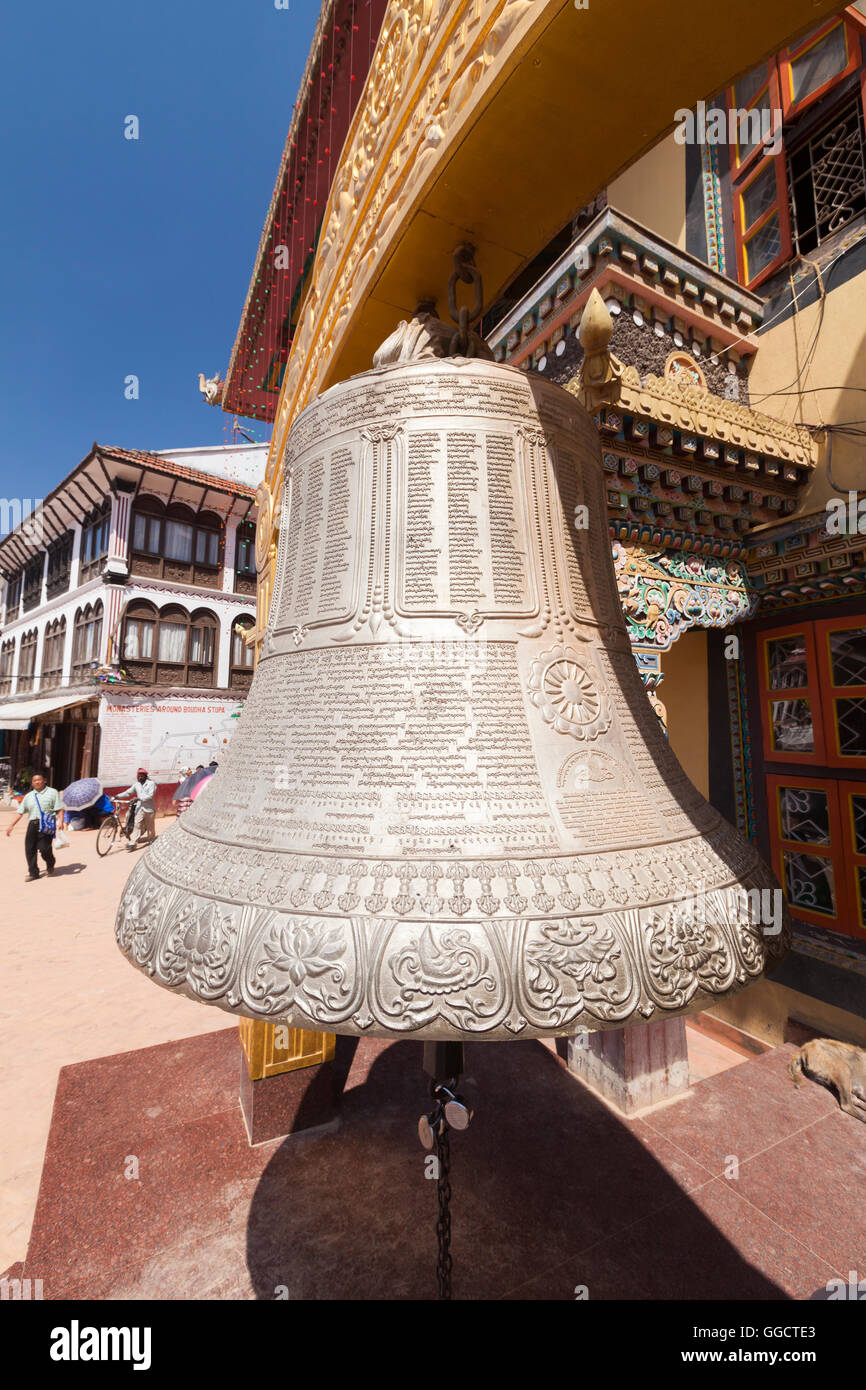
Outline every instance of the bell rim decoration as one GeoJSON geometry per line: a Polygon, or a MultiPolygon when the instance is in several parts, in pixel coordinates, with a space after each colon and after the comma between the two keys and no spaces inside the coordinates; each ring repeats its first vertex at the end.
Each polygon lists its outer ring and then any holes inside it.
{"type": "MultiPolygon", "coordinates": [[[[763,920],[759,906],[777,882],[757,851],[690,785],[667,747],[633,661],[610,558],[597,431],[572,394],[512,367],[477,358],[442,358],[429,317],[425,334],[413,329],[409,361],[399,329],[387,342],[392,358],[327,390],[298,415],[289,436],[280,539],[270,616],[244,716],[209,792],[150,848],[129,877],[117,915],[116,940],[131,962],[163,986],[243,1017],[358,1036],[507,1041],[611,1029],[699,1012],[744,989],[781,960],[791,939],[787,912],[763,920]],[[367,683],[375,688],[390,650],[422,651],[439,638],[463,652],[471,646],[503,663],[480,681],[463,671],[442,687],[448,699],[465,688],[476,734],[482,717],[502,731],[505,753],[520,736],[532,750],[550,816],[522,822],[521,802],[490,798],[482,835],[464,814],[464,834],[449,842],[445,812],[414,851],[386,789],[358,849],[321,830],[338,789],[307,813],[302,784],[296,781],[294,846],[278,824],[268,841],[268,789],[251,792],[240,811],[239,768],[256,760],[255,726],[284,673],[310,672],[308,701],[337,678],[327,709],[340,711],[340,680],[368,658],[367,683]],[[526,554],[517,616],[495,603],[411,605],[395,532],[406,522],[409,449],[426,421],[431,440],[440,426],[437,404],[462,440],[494,430],[514,441],[513,456],[496,453],[499,482],[507,473],[515,530],[526,554]],[[338,595],[347,605],[335,620],[298,604],[289,535],[311,465],[364,409],[351,468],[354,579],[338,595]],[[576,468],[597,528],[591,542],[566,535],[563,488],[576,468]],[[513,670],[516,687],[506,698],[498,674],[513,670]],[[632,798],[634,818],[615,812],[632,798]],[[584,813],[599,806],[600,829],[584,813]]],[[[455,777],[477,794],[479,754],[468,739],[455,777]]],[[[459,455],[471,475],[493,476],[488,443],[459,455]]],[[[343,725],[329,730],[321,715],[321,763],[336,767],[332,746],[343,725]]],[[[425,768],[424,734],[410,718],[401,727],[425,768]]],[[[479,740],[496,783],[490,727],[479,740]]],[[[424,681],[404,676],[410,693],[424,681]]],[[[353,787],[346,804],[362,804],[353,787]]],[[[291,748],[291,728],[278,736],[291,748]]]]}

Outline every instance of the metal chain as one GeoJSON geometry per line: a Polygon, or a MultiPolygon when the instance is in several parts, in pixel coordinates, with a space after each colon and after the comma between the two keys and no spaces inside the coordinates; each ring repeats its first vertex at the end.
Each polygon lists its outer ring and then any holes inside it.
{"type": "Polygon", "coordinates": [[[450,1173],[450,1141],[448,1125],[443,1119],[436,1129],[435,1150],[438,1165],[437,1182],[438,1214],[436,1226],[438,1246],[437,1271],[439,1300],[451,1300],[452,1257],[450,1252],[451,1230],[451,1219],[450,1206],[451,1196],[450,1173]]]}

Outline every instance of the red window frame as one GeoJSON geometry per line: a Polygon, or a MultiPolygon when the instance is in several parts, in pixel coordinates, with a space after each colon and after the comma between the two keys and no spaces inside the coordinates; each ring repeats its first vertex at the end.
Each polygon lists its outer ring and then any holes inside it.
{"type": "Polygon", "coordinates": [[[861,60],[859,33],[863,27],[862,18],[856,10],[857,22],[853,22],[849,12],[834,16],[802,39],[796,44],[782,50],[779,56],[780,86],[783,115],[786,122],[791,118],[802,114],[860,66],[861,60]],[[843,27],[847,61],[845,66],[818,88],[796,101],[793,94],[792,65],[837,27],[843,27]]]}
{"type": "Polygon", "coordinates": [[[760,688],[764,757],[766,762],[778,762],[826,766],[824,727],[820,695],[814,623],[809,622],[772,629],[758,635],[758,675],[760,688]],[[779,750],[774,748],[770,705],[784,699],[787,692],[788,698],[808,700],[812,719],[813,751],[809,753],[796,750],[779,750]],[[802,686],[792,687],[788,692],[772,689],[769,682],[769,642],[794,635],[803,637],[806,654],[807,683],[802,686]]]}
{"type": "MultiPolygon", "coordinates": [[[[741,282],[752,288],[758,286],[790,258],[792,250],[792,237],[788,204],[786,154],[783,148],[778,155],[765,155],[751,166],[750,176],[732,186],[738,271],[741,282]],[[769,263],[754,275],[749,275],[748,258],[749,242],[775,216],[779,217],[780,251],[769,263]],[[771,166],[775,166],[776,198],[754,223],[746,225],[744,195],[752,184],[771,166]]],[[[759,152],[763,147],[759,145],[754,153],[759,152]]]]}
{"type": "MultiPolygon", "coordinates": [[[[766,79],[745,109],[749,111],[753,110],[765,94],[769,95],[770,111],[781,110],[779,78],[776,60],[772,58],[766,65],[766,79]]],[[[733,178],[740,179],[759,162],[763,146],[760,142],[746,154],[744,158],[740,159],[738,141],[731,144],[731,169],[733,178]]],[[[726,91],[728,112],[739,108],[736,97],[736,87],[733,83],[726,91]]]]}
{"type": "MultiPolygon", "coordinates": [[[[767,153],[760,143],[740,162],[738,145],[733,145],[731,156],[731,190],[739,282],[750,289],[756,289],[790,259],[793,243],[787,185],[787,140],[783,139],[782,150],[776,155],[767,153]],[[776,200],[753,225],[745,226],[742,195],[771,161],[775,161],[776,200]],[[779,216],[780,252],[751,279],[748,272],[748,247],[751,240],[774,214],[779,216]]],[[[864,111],[866,111],[866,67],[863,58],[860,36],[866,34],[866,17],[850,6],[841,14],[837,14],[768,62],[766,80],[746,109],[750,110],[769,92],[771,110],[781,110],[784,125],[797,118],[863,64],[861,83],[864,111]],[[845,67],[819,88],[795,102],[793,98],[792,64],[838,25],[844,26],[847,61],[845,67]]],[[[733,85],[726,90],[728,112],[737,108],[733,85]]]]}
{"type": "Polygon", "coordinates": [[[837,685],[834,681],[830,645],[831,633],[852,629],[866,629],[866,617],[848,618],[815,621],[814,627],[818,682],[822,695],[823,717],[823,735],[825,751],[825,765],[834,767],[866,769],[866,755],[843,755],[839,750],[838,727],[836,717],[836,701],[840,699],[866,699],[866,682],[859,684],[837,685]]]}
{"type": "MultiPolygon", "coordinates": [[[[787,904],[794,918],[848,935],[859,935],[857,899],[852,900],[851,891],[854,886],[847,850],[847,838],[844,832],[839,784],[832,780],[802,777],[795,771],[789,775],[775,774],[767,776],[769,832],[772,867],[787,897],[784,852],[799,853],[830,861],[833,871],[835,914],[813,912],[802,906],[787,904]],[[830,830],[830,845],[814,845],[804,841],[787,839],[782,835],[780,794],[782,787],[820,792],[826,795],[830,830]]],[[[862,793],[866,793],[866,783],[857,785],[862,793]]]]}

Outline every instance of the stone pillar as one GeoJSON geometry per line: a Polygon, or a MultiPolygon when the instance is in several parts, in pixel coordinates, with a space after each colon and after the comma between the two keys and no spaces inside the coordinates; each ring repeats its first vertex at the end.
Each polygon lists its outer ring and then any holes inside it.
{"type": "Polygon", "coordinates": [[[73,541],[70,570],[69,593],[73,592],[79,587],[80,579],[80,560],[83,529],[81,525],[76,523],[73,529],[73,541]]]}
{"type": "Polygon", "coordinates": [[[44,647],[45,631],[47,624],[44,618],[37,627],[37,637],[33,678],[31,689],[32,694],[37,693],[41,687],[41,675],[44,647]]]}
{"type": "Polygon", "coordinates": [[[111,493],[111,515],[109,544],[105,568],[106,576],[117,582],[123,582],[129,575],[129,534],[133,494],[132,490],[126,491],[119,486],[111,493]]]}
{"type": "Polygon", "coordinates": [[[233,593],[235,585],[235,566],[236,536],[239,518],[233,514],[226,519],[223,559],[222,580],[222,591],[226,593],[233,593]]]}
{"type": "Polygon", "coordinates": [[[219,611],[219,642],[217,654],[217,667],[215,677],[215,684],[218,689],[228,689],[230,681],[230,668],[232,635],[233,623],[238,614],[233,610],[225,612],[225,605],[220,605],[223,611],[219,611]]]}
{"type": "Polygon", "coordinates": [[[568,1039],[568,1067],[571,1072],[626,1116],[686,1091],[689,1086],[689,1069],[686,1045],[685,1019],[678,1017],[618,1029],[577,1034],[568,1039]]]}

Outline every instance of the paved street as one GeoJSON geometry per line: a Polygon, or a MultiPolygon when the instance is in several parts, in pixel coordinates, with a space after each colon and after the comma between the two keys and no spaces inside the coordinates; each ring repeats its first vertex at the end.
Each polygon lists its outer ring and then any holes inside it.
{"type": "MultiPolygon", "coordinates": [[[[113,930],[115,909],[134,858],[123,849],[102,860],[96,854],[96,832],[70,833],[70,848],[58,851],[54,877],[26,882],[23,824],[5,838],[12,812],[0,807],[0,881],[3,897],[0,984],[0,1044],[3,1060],[0,1094],[4,1123],[0,1137],[0,1271],[25,1257],[60,1066],[223,1029],[231,1022],[222,1011],[207,1008],[158,988],[126,962],[115,945],[113,930]]],[[[157,833],[174,823],[168,818],[157,821],[157,833]]]]}

